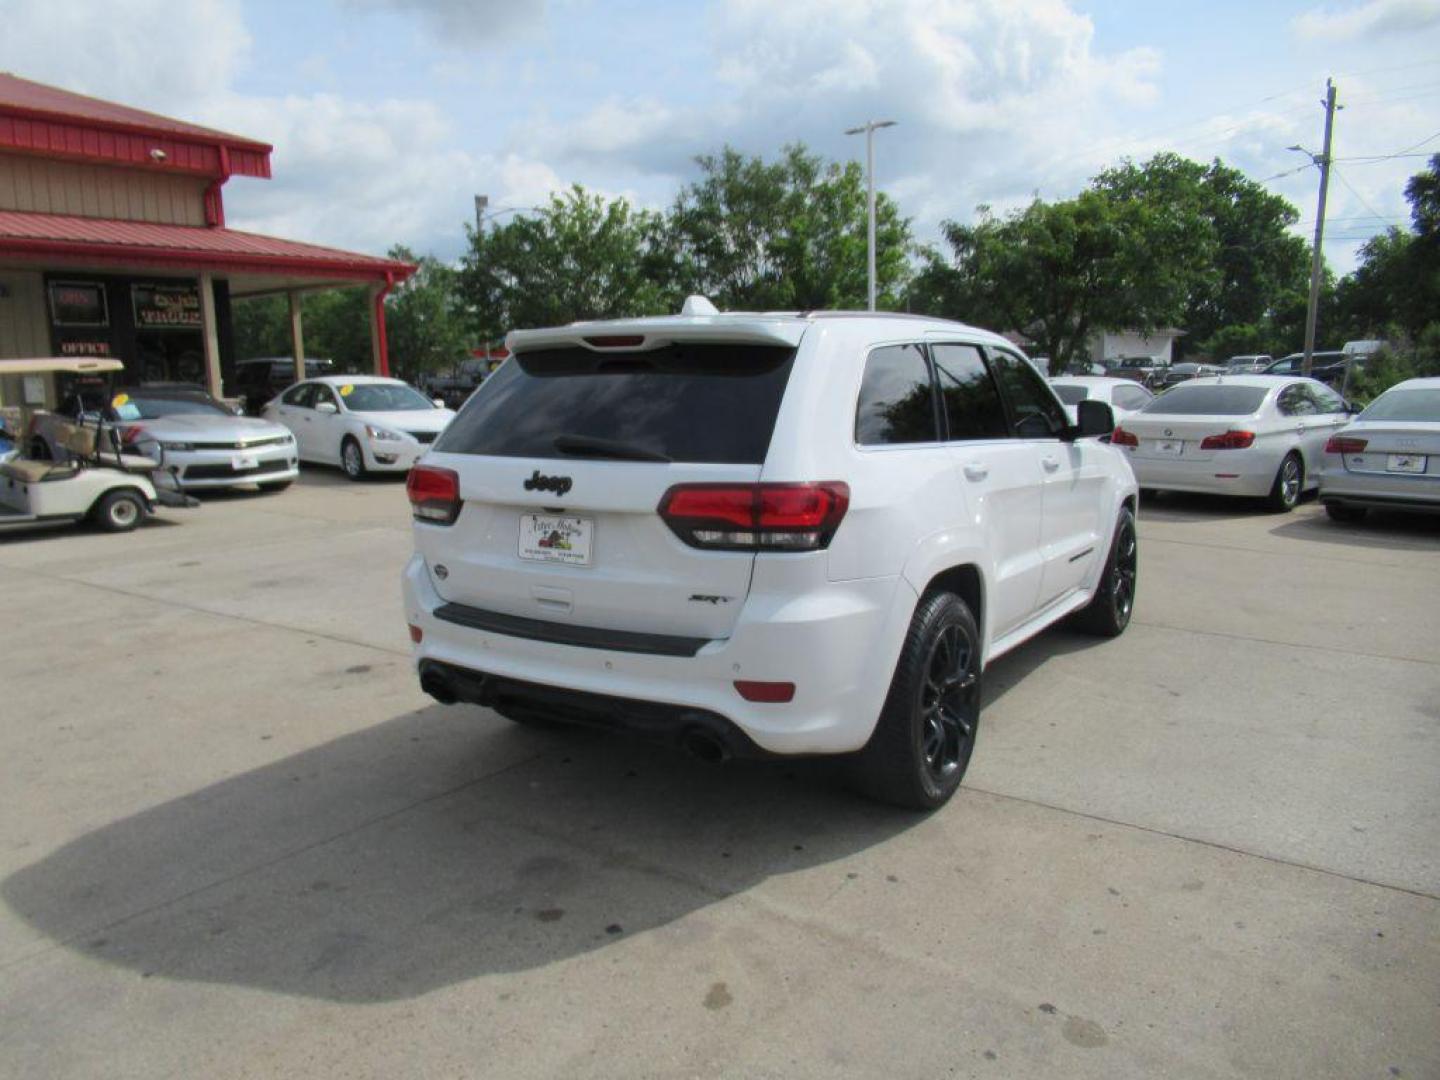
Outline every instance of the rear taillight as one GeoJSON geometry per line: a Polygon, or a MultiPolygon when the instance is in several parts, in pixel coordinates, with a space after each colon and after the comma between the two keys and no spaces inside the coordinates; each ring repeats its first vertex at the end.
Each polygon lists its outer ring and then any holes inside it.
{"type": "Polygon", "coordinates": [[[721,550],[771,551],[811,551],[826,548],[847,511],[850,495],[847,483],[832,481],[815,483],[683,484],[670,487],[659,504],[658,513],[680,539],[691,546],[721,550]]]}
{"type": "Polygon", "coordinates": [[[1256,435],[1251,431],[1231,430],[1220,434],[1208,436],[1201,441],[1200,449],[1209,450],[1244,449],[1252,446],[1256,435]]]}
{"type": "Polygon", "coordinates": [[[412,468],[407,478],[407,494],[411,503],[413,518],[430,523],[444,525],[452,524],[458,517],[462,504],[459,492],[458,474],[453,470],[425,465],[418,465],[412,468]]]}
{"type": "Polygon", "coordinates": [[[1368,440],[1349,436],[1336,435],[1329,438],[1324,449],[1326,453],[1344,454],[1364,452],[1368,444],[1368,440]]]}
{"type": "Polygon", "coordinates": [[[1111,444],[1114,445],[1135,447],[1139,447],[1139,441],[1137,437],[1122,427],[1117,427],[1112,431],[1111,438],[1111,444]]]}

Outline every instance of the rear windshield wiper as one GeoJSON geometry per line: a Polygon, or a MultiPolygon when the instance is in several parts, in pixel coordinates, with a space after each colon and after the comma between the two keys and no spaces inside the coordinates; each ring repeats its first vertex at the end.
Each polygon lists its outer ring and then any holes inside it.
{"type": "Polygon", "coordinates": [[[558,451],[570,455],[668,463],[673,460],[668,456],[642,447],[613,440],[589,436],[565,434],[555,437],[552,444],[558,451]]]}

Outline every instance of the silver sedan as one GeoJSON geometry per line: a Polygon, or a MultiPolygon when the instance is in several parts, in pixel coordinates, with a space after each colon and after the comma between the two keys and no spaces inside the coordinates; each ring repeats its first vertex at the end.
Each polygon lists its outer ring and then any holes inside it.
{"type": "Polygon", "coordinates": [[[1362,519],[1369,508],[1388,508],[1440,512],[1440,378],[1422,378],[1403,381],[1377,398],[1348,425],[1327,441],[1319,484],[1319,497],[1331,519],[1348,522],[1362,519]]]}

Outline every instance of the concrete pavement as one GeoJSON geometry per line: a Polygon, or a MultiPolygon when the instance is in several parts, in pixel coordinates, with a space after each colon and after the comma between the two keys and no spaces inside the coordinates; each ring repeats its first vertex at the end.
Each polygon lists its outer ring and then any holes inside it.
{"type": "Polygon", "coordinates": [[[919,819],[855,799],[822,764],[710,767],[618,739],[518,729],[480,708],[435,706],[415,687],[398,599],[398,571],[410,547],[402,487],[310,472],[289,493],[209,498],[201,509],[121,538],[70,530],[0,539],[0,686],[0,1076],[524,1076],[1431,1077],[1440,1075],[1440,523],[1387,517],[1357,529],[1332,525],[1312,503],[1282,519],[1216,500],[1171,497],[1142,507],[1140,604],[1129,632],[1111,643],[1053,631],[991,666],[979,746],[964,789],[942,813],[919,819]]]}

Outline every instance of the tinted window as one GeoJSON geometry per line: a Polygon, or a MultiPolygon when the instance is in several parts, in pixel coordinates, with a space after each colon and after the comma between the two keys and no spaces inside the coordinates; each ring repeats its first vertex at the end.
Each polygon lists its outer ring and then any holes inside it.
{"type": "Polygon", "coordinates": [[[1277,408],[1282,415],[1291,416],[1302,416],[1315,414],[1318,410],[1316,402],[1312,399],[1304,385],[1298,384],[1287,387],[1281,391],[1277,398],[1277,408]]]}
{"type": "Polygon", "coordinates": [[[410,411],[429,410],[434,408],[432,402],[407,385],[386,383],[356,383],[345,397],[345,403],[348,409],[362,412],[385,411],[410,411]]]}
{"type": "Polygon", "coordinates": [[[1057,435],[1068,423],[1062,408],[1044,381],[1026,362],[1016,355],[1000,350],[990,350],[990,356],[1010,410],[1014,435],[1021,438],[1047,437],[1057,435]]]}
{"type": "Polygon", "coordinates": [[[1260,406],[1267,392],[1265,387],[1208,384],[1189,386],[1182,384],[1156,397],[1141,410],[1147,414],[1186,415],[1218,415],[1237,416],[1253,414],[1260,406]]]}
{"type": "Polygon", "coordinates": [[[978,348],[973,346],[953,344],[938,344],[931,349],[950,441],[1006,437],[1008,433],[1006,418],[996,385],[978,348]]]}
{"type": "Polygon", "coordinates": [[[855,430],[857,442],[863,445],[918,443],[937,441],[936,416],[932,381],[922,348],[915,343],[875,349],[867,359],[857,411],[855,430]]]}
{"type": "Polygon", "coordinates": [[[1345,402],[1341,395],[1325,385],[1317,383],[1306,388],[1316,403],[1318,411],[1323,414],[1342,413],[1347,411],[1345,402]]]}
{"type": "MultiPolygon", "coordinates": [[[[124,419],[157,419],[174,415],[198,414],[233,416],[233,410],[205,394],[147,396],[141,391],[124,391],[129,397],[128,404],[135,407],[124,419]]],[[[112,406],[111,413],[116,411],[112,406]]]]}
{"type": "Polygon", "coordinates": [[[1383,394],[1368,406],[1356,419],[1365,420],[1383,420],[1409,422],[1440,422],[1440,389],[1414,388],[1410,389],[1393,389],[1383,394]]]}
{"type": "Polygon", "coordinates": [[[1114,403],[1121,408],[1132,410],[1137,410],[1141,408],[1151,400],[1153,396],[1139,386],[1133,387],[1126,386],[1115,388],[1112,395],[1114,403]]]}
{"type": "Polygon", "coordinates": [[[314,389],[313,394],[313,399],[310,404],[314,407],[327,402],[338,407],[338,405],[335,394],[332,388],[325,384],[321,383],[313,384],[314,389]]]}
{"type": "Polygon", "coordinates": [[[1065,384],[1052,384],[1052,388],[1062,402],[1067,405],[1077,405],[1089,396],[1089,388],[1083,385],[1065,384]]]}
{"type": "Polygon", "coordinates": [[[438,451],[516,457],[563,458],[553,443],[561,435],[603,441],[683,463],[763,464],[792,364],[792,348],[734,344],[675,344],[655,350],[598,353],[582,347],[544,349],[515,354],[475,391],[435,445],[438,451]]]}
{"type": "Polygon", "coordinates": [[[300,407],[311,407],[313,397],[315,389],[315,384],[301,384],[290,389],[283,394],[281,399],[285,404],[300,407]]]}

